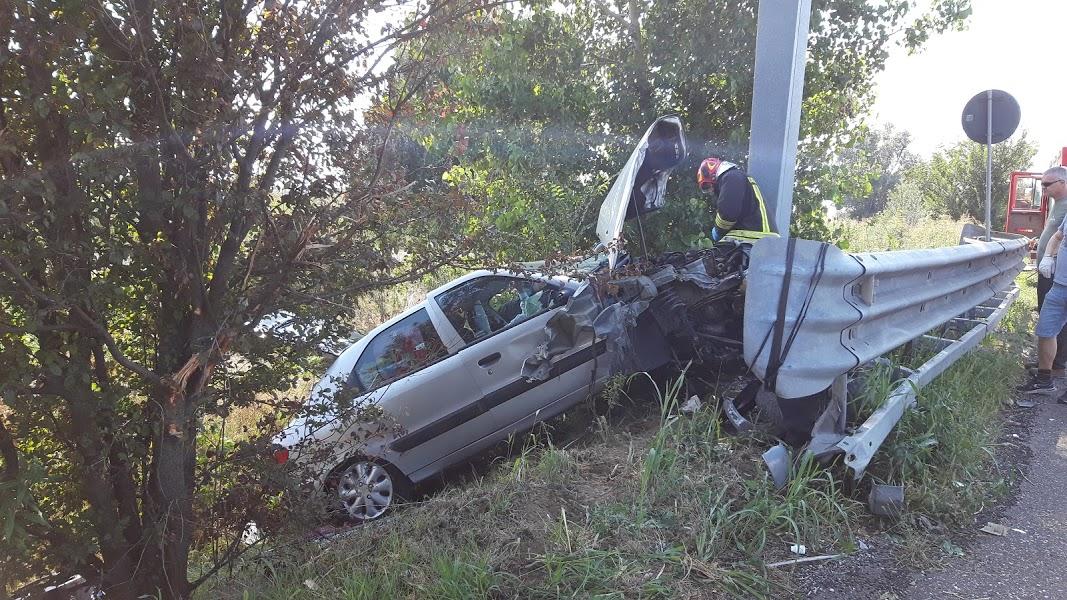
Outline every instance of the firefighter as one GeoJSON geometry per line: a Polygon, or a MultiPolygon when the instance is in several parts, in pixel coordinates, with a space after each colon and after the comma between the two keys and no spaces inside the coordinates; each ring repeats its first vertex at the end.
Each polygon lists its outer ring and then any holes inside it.
{"type": "Polygon", "coordinates": [[[749,243],[766,236],[778,236],[771,229],[765,204],[756,181],[737,166],[718,157],[709,157],[702,162],[697,173],[698,187],[703,194],[715,194],[717,198],[717,209],[711,235],[713,242],[728,238],[749,243]]]}

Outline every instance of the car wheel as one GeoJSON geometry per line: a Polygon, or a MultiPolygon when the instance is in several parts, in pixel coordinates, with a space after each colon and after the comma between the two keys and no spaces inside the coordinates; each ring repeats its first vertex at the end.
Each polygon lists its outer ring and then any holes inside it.
{"type": "Polygon", "coordinates": [[[368,459],[359,459],[340,470],[333,492],[337,500],[343,517],[354,522],[364,522],[374,520],[380,517],[407,495],[410,488],[406,478],[391,465],[385,464],[368,459]]]}

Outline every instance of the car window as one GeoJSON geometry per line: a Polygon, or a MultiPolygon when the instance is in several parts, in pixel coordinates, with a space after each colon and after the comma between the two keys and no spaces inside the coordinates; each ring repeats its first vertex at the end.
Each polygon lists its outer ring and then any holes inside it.
{"type": "Polygon", "coordinates": [[[489,276],[471,280],[437,296],[436,300],[449,320],[466,343],[471,343],[526,320],[546,310],[561,305],[562,297],[560,288],[544,281],[502,276],[489,276]]]}
{"type": "Polygon", "coordinates": [[[370,391],[380,386],[397,380],[439,360],[447,354],[447,350],[433,326],[425,309],[420,309],[377,335],[368,345],[357,362],[351,378],[363,391],[370,391]]]}
{"type": "Polygon", "coordinates": [[[1019,178],[1016,182],[1016,197],[1015,210],[1036,210],[1040,209],[1041,203],[1041,189],[1038,185],[1040,180],[1028,178],[1019,178]]]}

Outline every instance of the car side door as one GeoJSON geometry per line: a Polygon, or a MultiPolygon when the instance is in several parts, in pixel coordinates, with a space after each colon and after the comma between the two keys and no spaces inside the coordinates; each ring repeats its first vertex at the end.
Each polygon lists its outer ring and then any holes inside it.
{"type": "Polygon", "coordinates": [[[496,416],[496,420],[505,429],[591,382],[592,368],[587,360],[571,365],[574,360],[565,355],[562,364],[568,368],[545,381],[528,381],[521,375],[524,362],[545,339],[544,328],[549,319],[565,305],[566,296],[562,287],[544,280],[501,275],[479,277],[437,295],[435,300],[466,345],[457,353],[467,371],[472,373],[483,394],[482,405],[496,416]]]}
{"type": "Polygon", "coordinates": [[[457,451],[498,428],[493,416],[479,407],[482,391],[459,363],[462,359],[447,351],[425,308],[421,308],[376,335],[355,363],[350,382],[364,392],[385,388],[379,404],[384,413],[383,425],[392,430],[384,438],[384,448],[368,448],[375,454],[380,454],[407,474],[457,451]]]}

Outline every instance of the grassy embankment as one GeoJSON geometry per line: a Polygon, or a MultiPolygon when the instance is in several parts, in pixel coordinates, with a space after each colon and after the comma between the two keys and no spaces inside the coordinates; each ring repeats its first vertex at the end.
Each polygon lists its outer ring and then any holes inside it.
{"type": "MultiPolygon", "coordinates": [[[[693,417],[679,416],[675,406],[685,397],[684,382],[677,380],[654,396],[661,410],[647,419],[591,417],[588,434],[563,448],[546,435],[534,437],[522,448],[466,481],[451,486],[382,520],[326,542],[289,541],[245,559],[232,574],[216,578],[199,595],[203,598],[528,598],[781,597],[790,595],[789,571],[767,565],[790,557],[787,547],[796,542],[807,546],[809,554],[854,552],[859,539],[886,530],[899,546],[901,559],[928,563],[959,551],[939,526],[969,526],[975,513],[1005,490],[1009,470],[994,459],[1002,406],[1021,372],[1019,352],[1026,347],[1034,297],[1033,282],[1021,277],[1025,292],[998,333],[922,391],[918,410],[906,414],[871,466],[869,479],[906,485],[908,512],[895,522],[867,516],[862,507],[865,488],[846,490],[839,469],[800,464],[787,488],[776,492],[758,456],[772,441],[760,435],[724,436],[714,410],[705,409],[693,417]]],[[[850,234],[850,250],[898,248],[899,230],[878,231],[878,223],[845,226],[868,240],[850,234]]],[[[911,229],[908,247],[955,244],[959,223],[933,222],[920,230],[911,229]]],[[[875,376],[864,397],[853,399],[862,418],[883,400],[893,381],[875,376]]]]}

